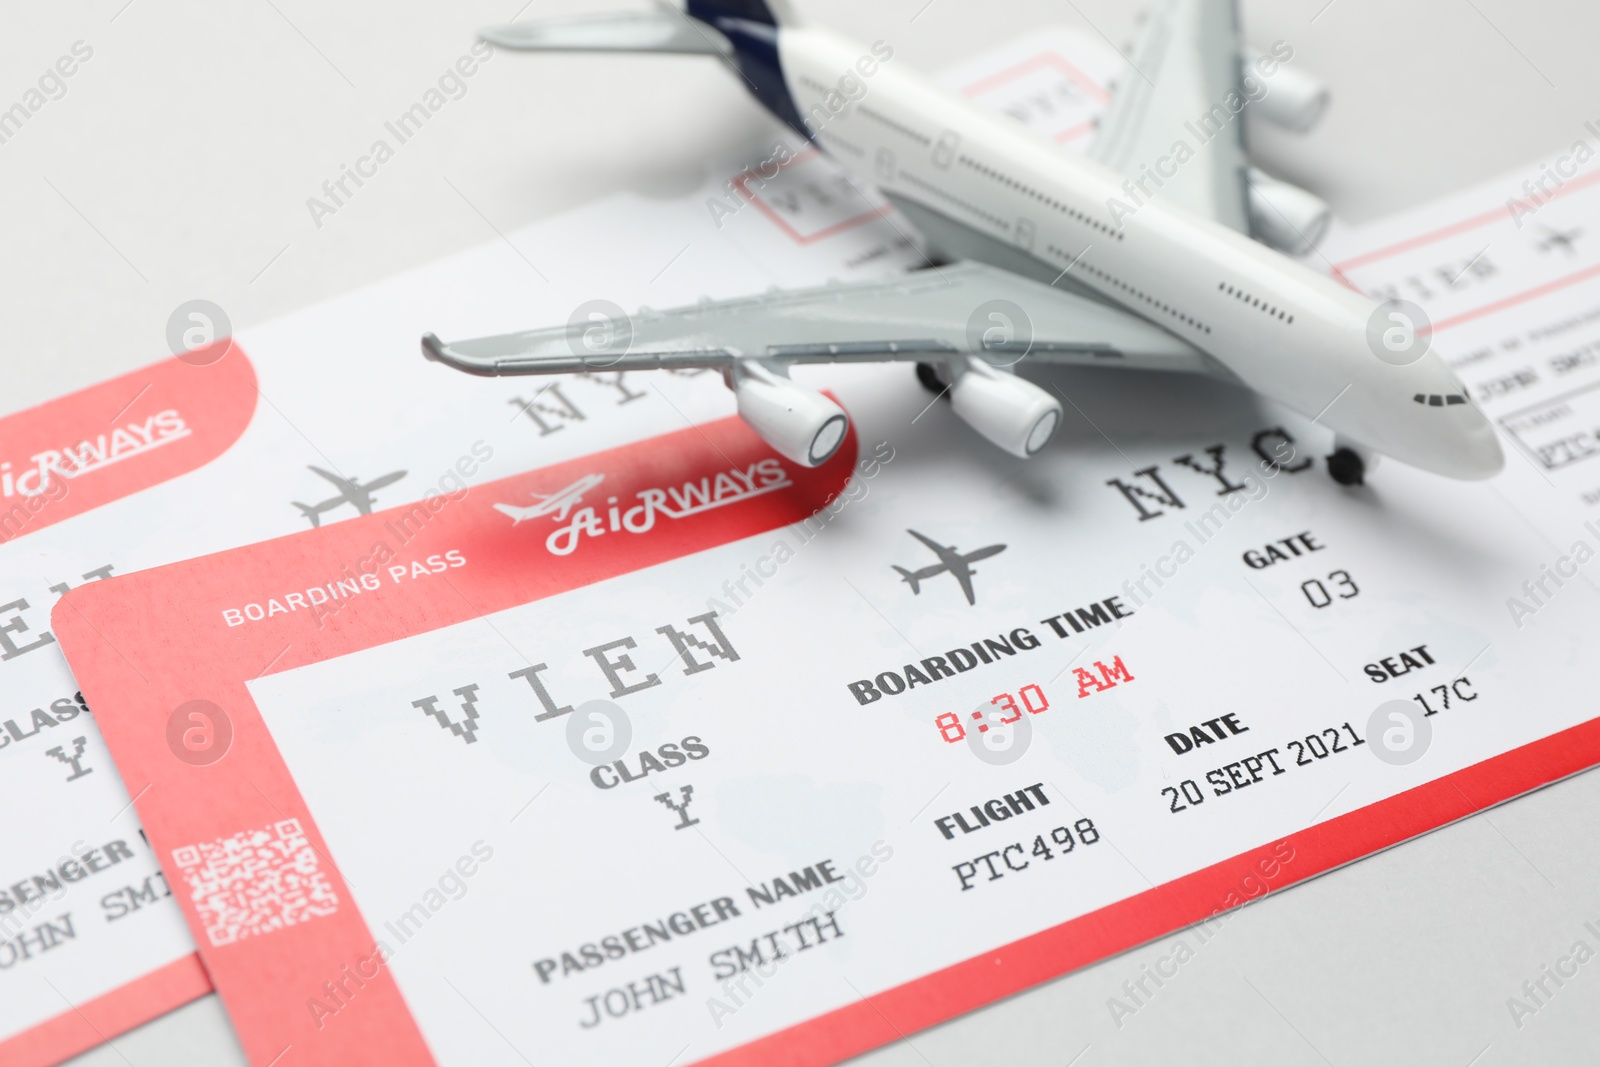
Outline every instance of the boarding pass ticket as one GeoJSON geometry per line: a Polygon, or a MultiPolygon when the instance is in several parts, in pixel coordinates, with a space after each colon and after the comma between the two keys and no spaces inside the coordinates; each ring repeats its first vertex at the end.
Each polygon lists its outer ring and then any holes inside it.
{"type": "MultiPolygon", "coordinates": [[[[631,307],[748,291],[754,284],[807,284],[828,277],[866,277],[916,260],[892,219],[881,219],[882,204],[864,200],[817,157],[804,155],[771,175],[758,160],[732,184],[717,184],[678,203],[619,201],[511,236],[514,248],[503,244],[424,270],[410,284],[390,284],[242,335],[235,344],[150,368],[0,422],[5,447],[6,544],[0,545],[6,600],[0,613],[0,671],[6,675],[5,721],[0,725],[12,770],[0,784],[18,815],[8,821],[5,852],[16,868],[3,873],[5,944],[0,946],[0,988],[7,1004],[0,1047],[17,1062],[50,1062],[167,1009],[207,989],[158,864],[159,855],[139,830],[128,792],[118,777],[47,622],[52,601],[72,586],[228,545],[358,516],[364,510],[453,496],[467,485],[714,417],[728,409],[720,386],[706,380],[648,378],[596,374],[542,392],[441,377],[437,370],[408,364],[417,331],[434,328],[447,335],[467,335],[562,319],[596,293],[631,307]],[[596,231],[628,246],[640,265],[637,272],[610,256],[583,257],[596,231]],[[560,262],[545,293],[528,267],[560,262]],[[354,494],[311,468],[324,470],[356,485],[354,494]],[[658,273],[652,255],[674,269],[658,273]]],[[[1528,402],[1547,400],[1562,410],[1563,387],[1580,387],[1586,362],[1581,342],[1560,351],[1561,324],[1572,318],[1592,259],[1563,211],[1581,210],[1583,183],[1575,173],[1553,172],[1531,195],[1520,188],[1523,178],[1539,179],[1537,167],[1505,184],[1440,206],[1440,212],[1340,236],[1335,258],[1353,284],[1384,292],[1391,285],[1423,304],[1444,327],[1439,339],[1466,357],[1492,337],[1500,352],[1459,365],[1490,413],[1518,414],[1507,402],[1520,389],[1528,402]],[[1520,215],[1504,202],[1513,195],[1535,213],[1524,218],[1534,235],[1517,257],[1506,258],[1480,239],[1446,275],[1442,263],[1418,259],[1430,248],[1417,238],[1448,230],[1444,236],[1473,243],[1458,226],[1474,218],[1512,224],[1500,249],[1509,256],[1520,215]],[[1527,308],[1527,360],[1502,354],[1516,351],[1499,336],[1498,303],[1516,297],[1527,308]],[[1432,277],[1445,298],[1459,302],[1436,312],[1436,294],[1417,290],[1432,277]],[[1405,243],[1402,249],[1363,263],[1345,262],[1405,243]],[[1461,278],[1482,284],[1473,293],[1457,292],[1461,278]],[[1498,375],[1479,377],[1478,369],[1500,367],[1498,375]],[[1548,354],[1533,353],[1539,343],[1555,345],[1548,354]]],[[[1094,655],[1054,677],[1061,664],[1041,666],[1041,678],[1015,682],[992,723],[972,720],[976,707],[945,709],[946,692],[1080,637],[1114,632],[1176,578],[1178,540],[1112,574],[1102,597],[1017,626],[949,640],[926,638],[843,681],[843,700],[863,711],[921,702],[930,693],[941,693],[937,715],[923,715],[940,743],[954,751],[1016,751],[1008,742],[1047,712],[1052,689],[1083,684],[1078,671],[1101,684],[1144,681],[1126,657],[1094,655]]],[[[1164,512],[1196,531],[1182,537],[1191,552],[1212,543],[1221,514],[1214,500],[1198,500],[1178,480],[1215,467],[1209,448],[1221,444],[1229,466],[1224,479],[1243,485],[1239,459],[1269,465],[1260,471],[1259,488],[1231,492],[1214,480],[1224,508],[1291,482],[1266,480],[1266,471],[1296,476],[1317,466],[1315,427],[1299,436],[1293,420],[1258,413],[1233,393],[1218,393],[1209,386],[1140,383],[1141,393],[1202,389],[1214,437],[1203,450],[1141,445],[1150,410],[1131,403],[1123,387],[1106,383],[1105,409],[1083,409],[1120,449],[1115,485],[1089,485],[1141,519],[1135,531],[1160,528],[1144,514],[1164,512]],[[1254,426],[1226,443],[1222,427],[1254,426]]],[[[1070,145],[1082,144],[1117,57],[1070,34],[1031,37],[951,72],[951,84],[1070,145]]],[[[1537,522],[1548,542],[1504,596],[1541,615],[1536,624],[1566,634],[1565,623],[1555,622],[1557,580],[1588,559],[1576,541],[1600,544],[1514,473],[1497,488],[1529,514],[1551,513],[1537,522]]],[[[943,841],[981,843],[981,835],[1014,814],[1063,810],[1042,778],[949,804],[944,799],[917,813],[943,841]]],[[[853,900],[885,865],[882,850],[895,847],[887,834],[852,844],[854,854],[801,863],[785,873],[781,884],[752,870],[732,888],[762,887],[776,903],[816,882],[853,900]]],[[[780,568],[776,544],[716,576],[703,604],[673,625],[682,633],[718,646],[718,636],[688,620],[712,610],[734,618],[780,568]]],[[[1219,783],[1288,781],[1258,752],[1164,780],[1161,802],[1169,815],[1199,814],[1219,783]]],[[[1178,760],[1184,736],[1193,747],[1183,754],[1190,765],[1229,740],[1260,732],[1237,711],[1215,709],[1196,724],[1180,713],[1153,747],[1162,759],[1178,760]]],[[[545,954],[522,961],[556,986],[577,972],[561,973],[570,958],[591,963],[595,951],[605,960],[621,943],[627,955],[667,919],[587,933],[570,947],[552,943],[545,954]]],[[[1482,706],[1472,704],[1474,673],[1496,654],[1492,645],[1477,659],[1457,657],[1428,688],[1408,694],[1423,709],[1440,713],[1482,706]]],[[[681,737],[667,752],[638,753],[636,765],[589,768],[589,774],[631,790],[640,775],[652,787],[651,761],[667,769],[710,767],[681,737]]],[[[1365,594],[1358,572],[1347,565],[1307,578],[1288,592],[1326,613],[1365,594]]],[[[1326,544],[1316,531],[1291,531],[1255,547],[1256,556],[1274,566],[1303,558],[1321,561],[1326,544]]],[[[992,476],[989,493],[1022,493],[1074,508],[1065,480],[1043,473],[992,476]]],[[[1440,648],[1423,639],[1359,663],[1361,673],[1432,669],[1440,648]]],[[[1015,848],[980,849],[955,862],[975,892],[1024,856],[1015,848]]],[[[750,940],[694,981],[696,990],[731,965],[751,988],[781,955],[771,940],[761,960],[751,956],[750,940]]],[[[1063,527],[1050,560],[1036,563],[1042,574],[1059,566],[1059,556],[1106,558],[1091,547],[1106,538],[1105,527],[1063,527]]],[[[1330,758],[1357,749],[1364,723],[1350,718],[1351,731],[1318,734],[1328,758],[1307,735],[1298,739],[1308,759],[1330,758]]],[[[1113,949],[1125,936],[1075,954],[1048,953],[1049,964],[1010,979],[1012,989],[1113,949]]],[[[709,504],[696,497],[692,478],[649,508],[652,519],[663,522],[709,504]]],[[[217,740],[200,719],[177,731],[171,751],[202,762],[217,740]]],[[[938,562],[931,549],[902,531],[891,564],[913,574],[938,562]]],[[[609,1015],[622,1004],[598,986],[561,1009],[574,1019],[609,1015]]],[[[1014,545],[971,567],[975,611],[990,597],[985,581],[1009,559],[1020,558],[1014,545]]],[[[1280,858],[1242,887],[1218,893],[1211,911],[1251,897],[1265,884],[1281,884],[1280,858]]],[[[965,589],[949,571],[918,580],[915,605],[945,586],[965,604],[965,589]]],[[[963,555],[1006,542],[1004,534],[964,544],[952,529],[917,531],[954,544],[963,555]]],[[[1583,750],[1544,762],[1527,780],[1544,780],[1584,763],[1583,750]]],[[[861,462],[870,462],[881,442],[895,457],[884,470],[906,458],[895,434],[862,442],[861,462]]],[[[438,714],[459,723],[465,701],[452,690],[438,694],[438,714]]],[[[793,656],[778,675],[783,688],[796,676],[811,677],[814,660],[793,656]]],[[[1547,465],[1542,477],[1566,487],[1583,467],[1571,462],[1547,465]]],[[[711,1032],[743,1035],[709,1002],[696,1009],[717,1014],[711,1032]]],[[[738,1009],[747,1021],[760,1014],[742,1009],[745,996],[735,987],[721,1001],[727,1009],[738,1009]]],[[[273,595],[231,606],[238,613],[272,611],[273,595]]],[[[1321,820],[1351,807],[1348,794],[1311,813],[1321,820]]],[[[1070,444],[1076,453],[1108,442],[1098,431],[1070,444]]],[[[691,925],[720,911],[684,903],[691,925]]],[[[1521,743],[1484,734],[1485,754],[1521,743]]],[[[1246,577],[1264,592],[1277,587],[1246,563],[1246,577]]],[[[1250,671],[1232,679],[1253,689],[1272,681],[1250,671]]],[[[1501,604],[1510,625],[1528,621],[1517,604],[1501,604]]],[[[1518,424],[1530,433],[1553,423],[1548,413],[1518,424]]],[[[846,501],[865,492],[873,480],[854,483],[840,491],[846,501]]],[[[1502,788],[1475,795],[1466,811],[1508,792],[1502,788]]],[[[745,911],[766,904],[718,890],[745,911]]],[[[728,474],[751,492],[760,473],[728,474]]],[[[1558,443],[1556,459],[1581,452],[1581,443],[1558,443]]],[[[1435,714],[1425,714],[1420,730],[1429,746],[1435,714]]],[[[1563,596],[1577,601],[1592,594],[1579,583],[1563,596]]],[[[316,592],[299,590],[300,603],[311,609],[316,592]]],[[[847,1040],[848,1048],[871,1043],[883,1035],[847,1040]]],[[[809,640],[817,631],[796,627],[796,640],[809,640]]],[[[940,1018],[965,1005],[941,1002],[940,1018]]],[[[811,926],[780,936],[810,938],[811,926]]],[[[573,545],[584,539],[563,521],[573,545]]],[[[608,677],[593,656],[581,660],[608,677]]],[[[1301,863],[1305,874],[1328,865],[1301,863]]],[[[339,999],[325,1000],[326,1012],[340,1007],[339,999]]],[[[626,710],[629,693],[611,700],[626,710]]],[[[951,442],[952,452],[978,443],[951,442]]],[[[605,722],[590,723],[604,740],[605,722]]],[[[910,590],[897,571],[898,593],[910,590]]]]}
{"type": "MultiPolygon", "coordinates": [[[[1506,472],[1488,483],[1458,483],[1386,463],[1358,490],[1327,477],[1328,432],[1223,382],[1083,369],[1039,376],[1068,400],[1060,439],[1028,462],[989,451],[901,366],[805,370],[853,413],[854,431],[838,457],[812,472],[777,457],[694,380],[660,379],[659,420],[615,419],[606,450],[574,449],[536,471],[491,474],[427,507],[381,509],[293,537],[73,589],[55,610],[54,625],[129,781],[156,851],[251,1060],[442,1062],[831,1063],[1191,923],[1221,924],[1235,907],[1600,761],[1596,592],[1584,570],[1600,542],[1580,495],[1520,435],[1506,472]]],[[[1498,407],[1509,365],[1490,345],[1535,368],[1524,404],[1565,402],[1535,388],[1580,356],[1584,263],[1547,280],[1538,257],[1587,256],[1581,237],[1529,253],[1493,220],[1504,254],[1445,258],[1474,281],[1447,304],[1415,291],[1442,350],[1509,436],[1522,412],[1498,407]]],[[[1426,235],[1447,225],[1424,216],[1343,234],[1331,259],[1350,283],[1379,291],[1436,269],[1426,235]]],[[[635,240],[635,221],[596,213],[585,232],[600,247],[635,240]]],[[[466,291],[501,263],[465,257],[447,266],[466,291]]],[[[1486,218],[1505,209],[1497,186],[1449,205],[1486,218]]],[[[422,470],[455,453],[419,434],[422,470]]]]}

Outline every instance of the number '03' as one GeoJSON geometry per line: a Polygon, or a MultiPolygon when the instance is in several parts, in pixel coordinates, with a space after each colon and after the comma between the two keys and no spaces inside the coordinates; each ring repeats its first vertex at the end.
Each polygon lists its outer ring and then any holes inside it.
{"type": "Polygon", "coordinates": [[[1360,590],[1347,570],[1333,570],[1327,577],[1327,585],[1321,579],[1311,579],[1302,583],[1300,588],[1308,601],[1314,608],[1322,609],[1331,605],[1335,599],[1348,600],[1360,594],[1360,590]]]}

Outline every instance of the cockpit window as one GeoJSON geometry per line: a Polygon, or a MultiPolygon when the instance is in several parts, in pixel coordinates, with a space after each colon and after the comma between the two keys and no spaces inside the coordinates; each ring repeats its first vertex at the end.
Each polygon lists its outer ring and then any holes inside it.
{"type": "Polygon", "coordinates": [[[1450,405],[1468,404],[1468,398],[1463,394],[1420,394],[1414,394],[1414,402],[1425,405],[1434,407],[1450,405]]]}

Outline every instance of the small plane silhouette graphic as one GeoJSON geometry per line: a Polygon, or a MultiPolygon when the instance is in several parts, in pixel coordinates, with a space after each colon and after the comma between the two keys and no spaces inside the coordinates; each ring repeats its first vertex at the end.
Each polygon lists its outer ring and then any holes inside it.
{"type": "Polygon", "coordinates": [[[339,495],[312,505],[296,502],[292,502],[310,521],[312,527],[320,527],[322,514],[346,504],[354,506],[361,515],[370,514],[375,500],[375,491],[403,478],[407,472],[402,470],[388,473],[363,484],[356,479],[343,477],[314,466],[307,466],[310,470],[329,482],[339,490],[339,495]]]}
{"type": "Polygon", "coordinates": [[[1545,236],[1538,246],[1541,251],[1549,251],[1558,247],[1570,255],[1577,254],[1576,240],[1585,234],[1581,229],[1575,229],[1560,231],[1545,227],[1545,236]]]}
{"type": "Polygon", "coordinates": [[[1005,544],[994,544],[963,554],[953,546],[945,546],[914,530],[907,529],[908,533],[923,543],[937,555],[940,562],[914,571],[899,566],[891,565],[910,586],[914,595],[920,595],[920,582],[944,573],[952,574],[961,586],[969,605],[975,605],[975,596],[971,577],[976,573],[970,564],[991,557],[1005,550],[1005,544]]]}
{"type": "Polygon", "coordinates": [[[530,494],[538,503],[526,507],[497,503],[493,505],[494,509],[512,518],[514,525],[526,520],[535,519],[553,514],[558,522],[565,521],[571,509],[582,501],[583,495],[600,485],[606,477],[602,474],[592,474],[583,477],[562,489],[547,495],[535,493],[530,494]]]}

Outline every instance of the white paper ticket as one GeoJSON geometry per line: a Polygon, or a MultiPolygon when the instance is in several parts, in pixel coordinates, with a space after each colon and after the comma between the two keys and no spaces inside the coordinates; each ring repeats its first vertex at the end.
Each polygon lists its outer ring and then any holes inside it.
{"type": "MultiPolygon", "coordinates": [[[[92,397],[93,432],[38,408],[4,488],[41,519],[0,545],[7,682],[11,810],[41,814],[8,822],[0,984],[18,1050],[40,1063],[86,1043],[72,1012],[95,1002],[126,1023],[199,992],[177,903],[255,1063],[295,1053],[328,1064],[386,1051],[390,1062],[831,1062],[1189,923],[1224,924],[1231,907],[1593,764],[1600,751],[1584,696],[1594,687],[1591,561],[1600,536],[1586,524],[1588,269],[1577,178],[1524,219],[1494,195],[1343,237],[1330,257],[1350,283],[1421,303],[1461,373],[1525,458],[1488,485],[1461,485],[1385,464],[1361,491],[1338,489],[1324,473],[1325,432],[1220,383],[1083,371],[1046,377],[1070,402],[1061,441],[1027,465],[991,453],[900,368],[806,371],[851,409],[858,434],[835,483],[810,482],[723,420],[733,403],[714,379],[599,375],[538,387],[454,378],[414,356],[421,331],[464,337],[562,320],[593,300],[634,307],[901,269],[916,261],[893,217],[841,187],[823,158],[799,155],[678,202],[613,201],[243,335],[226,356],[169,364],[92,397]],[[127,577],[139,568],[298,530],[301,537],[127,577]],[[88,497],[97,481],[159,463],[137,486],[88,497]],[[86,708],[94,708],[131,789],[123,790],[86,708]],[[73,654],[83,700],[54,643],[73,654]]],[[[1051,38],[958,73],[964,89],[1073,144],[1099,105],[1105,56],[1051,38]]]]}
{"type": "Polygon", "coordinates": [[[122,764],[155,785],[140,811],[182,882],[182,905],[253,1061],[266,1063],[288,1044],[315,1063],[381,1050],[393,1062],[830,1063],[1193,922],[1206,937],[1239,905],[1600,761],[1594,591],[1582,571],[1600,537],[1532,463],[1514,462],[1492,483],[1457,483],[1386,463],[1362,489],[1340,488],[1325,473],[1330,434],[1229,385],[1085,369],[1042,376],[1070,402],[1059,442],[1025,463],[988,451],[902,367],[817,370],[856,420],[851,446],[817,473],[792,469],[730,418],[479,485],[424,525],[396,511],[71,592],[55,619],[122,764]],[[171,757],[165,729],[193,709],[232,732],[224,773],[195,774],[171,757]]]}
{"type": "MultiPolygon", "coordinates": [[[[51,631],[51,607],[71,587],[205,552],[331,524],[377,509],[460,492],[497,472],[527,469],[721,413],[726,392],[713,376],[648,378],[608,373],[554,383],[497,384],[473,380],[422,361],[417,341],[424,330],[468,333],[561,321],[593,302],[663,305],[903,269],[915,259],[900,233],[870,212],[819,242],[801,243],[752,207],[715,221],[705,205],[727,191],[719,182],[675,202],[618,198],[512,234],[509,242],[487,246],[317,308],[242,332],[234,340],[191,352],[0,420],[0,803],[7,811],[0,840],[0,1061],[51,1064],[204,993],[210,985],[130,801],[147,783],[121,779],[51,631]],[[622,265],[593,234],[628,236],[631,256],[622,265]]],[[[816,160],[796,162],[774,189],[818,181],[816,160]]],[[[206,330],[213,310],[197,304],[174,313],[183,330],[206,330]]],[[[797,196],[792,225],[820,228],[817,208],[797,196]]]]}

